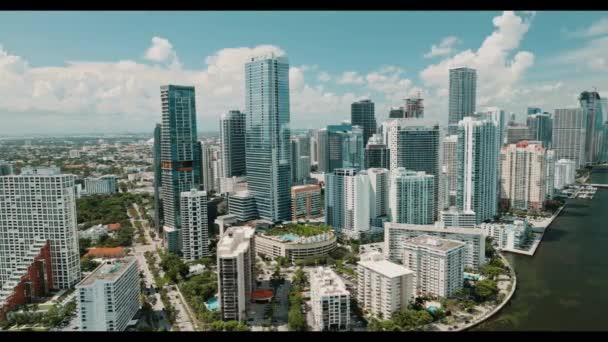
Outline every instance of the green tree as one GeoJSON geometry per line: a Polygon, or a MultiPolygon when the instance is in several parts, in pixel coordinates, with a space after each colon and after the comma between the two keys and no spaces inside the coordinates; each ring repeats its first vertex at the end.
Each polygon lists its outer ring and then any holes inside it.
{"type": "Polygon", "coordinates": [[[90,272],[94,270],[95,268],[99,266],[99,263],[91,259],[93,258],[90,257],[85,257],[81,259],[81,271],[84,272],[90,272]]]}
{"type": "Polygon", "coordinates": [[[476,284],[474,292],[478,300],[485,301],[496,295],[498,291],[497,286],[495,281],[489,279],[479,280],[476,284]]]}

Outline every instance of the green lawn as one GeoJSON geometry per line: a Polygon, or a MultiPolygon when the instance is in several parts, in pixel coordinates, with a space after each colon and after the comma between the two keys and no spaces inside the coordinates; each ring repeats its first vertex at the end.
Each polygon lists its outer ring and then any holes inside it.
{"type": "Polygon", "coordinates": [[[323,234],[332,231],[332,229],[330,226],[322,225],[316,225],[294,224],[290,224],[283,227],[276,227],[268,229],[264,233],[265,235],[274,236],[278,235],[291,234],[304,237],[308,237],[323,234]]]}

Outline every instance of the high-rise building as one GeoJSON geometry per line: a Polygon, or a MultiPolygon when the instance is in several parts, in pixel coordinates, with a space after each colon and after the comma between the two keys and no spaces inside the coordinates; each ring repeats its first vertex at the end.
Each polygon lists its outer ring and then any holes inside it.
{"type": "Polygon", "coordinates": [[[390,165],[389,169],[393,169],[398,167],[398,140],[399,132],[410,123],[411,123],[412,119],[391,119],[382,123],[381,128],[381,133],[383,138],[383,142],[386,144],[389,149],[390,159],[390,165]]]}
{"type": "Polygon", "coordinates": [[[12,163],[2,160],[0,160],[0,176],[10,175],[13,174],[13,167],[12,163]]]}
{"type": "Polygon", "coordinates": [[[537,114],[542,113],[542,109],[537,107],[528,107],[527,110],[527,114],[529,115],[533,115],[537,114]]]}
{"type": "Polygon", "coordinates": [[[586,164],[586,154],[585,149],[587,129],[587,114],[580,108],[574,109],[556,109],[553,119],[552,145],[558,159],[569,159],[574,161],[578,169],[586,164]]]}
{"type": "Polygon", "coordinates": [[[298,183],[305,184],[307,183],[310,178],[310,174],[311,166],[310,157],[308,156],[300,156],[300,158],[298,164],[298,171],[296,175],[297,177],[298,183]]]}
{"type": "Polygon", "coordinates": [[[370,209],[369,205],[370,197],[370,183],[369,178],[366,173],[358,174],[356,169],[337,169],[331,174],[326,174],[325,222],[334,228],[337,233],[341,233],[352,238],[358,238],[360,234],[368,232],[370,228],[370,209]]]}
{"type": "Polygon", "coordinates": [[[449,70],[449,117],[448,124],[450,134],[455,134],[458,128],[458,124],[464,117],[472,115],[476,110],[476,87],[477,75],[475,69],[465,68],[458,68],[449,70]]]}
{"type": "Polygon", "coordinates": [[[310,151],[309,138],[306,136],[297,136],[291,138],[290,144],[291,148],[291,164],[292,184],[305,184],[309,177],[310,169],[310,151]]]}
{"type": "Polygon", "coordinates": [[[384,168],[371,168],[361,172],[362,173],[368,176],[370,183],[370,199],[369,203],[370,213],[370,224],[374,227],[383,227],[383,222],[388,219],[389,209],[389,185],[390,171],[384,168]]]}
{"type": "Polygon", "coordinates": [[[316,131],[315,135],[317,143],[317,170],[320,172],[330,172],[328,162],[329,164],[329,159],[328,155],[329,153],[329,149],[328,144],[329,134],[326,128],[323,128],[316,131]]]}
{"type": "Polygon", "coordinates": [[[27,167],[22,169],[20,175],[0,176],[0,288],[14,274],[19,271],[20,263],[30,252],[30,246],[42,240],[49,241],[51,254],[53,286],[58,289],[69,289],[80,281],[81,274],[76,213],[76,203],[75,180],[73,175],[61,174],[59,168],[55,167],[47,168],[33,168],[27,167]]]}
{"type": "Polygon", "coordinates": [[[447,200],[443,202],[443,208],[439,209],[444,209],[455,204],[455,200],[457,191],[458,169],[457,149],[458,145],[458,135],[451,135],[443,138],[442,159],[442,165],[445,169],[445,178],[446,176],[445,185],[446,183],[444,196],[447,200]]]}
{"type": "Polygon", "coordinates": [[[350,293],[346,288],[341,278],[333,271],[329,268],[318,267],[310,272],[310,290],[313,321],[314,321],[314,329],[318,331],[343,331],[350,329],[350,293]]]}
{"type": "Polygon", "coordinates": [[[500,152],[499,135],[498,128],[495,122],[490,120],[476,120],[471,117],[466,117],[458,123],[458,149],[457,153],[458,165],[458,183],[456,201],[456,208],[465,213],[476,213],[476,223],[480,223],[486,220],[493,219],[497,213],[498,193],[498,176],[500,152]]]}
{"type": "Polygon", "coordinates": [[[434,175],[427,174],[423,171],[409,171],[401,167],[390,171],[389,197],[391,222],[417,224],[432,224],[435,220],[437,203],[435,197],[436,179],[434,175]]]}
{"type": "Polygon", "coordinates": [[[460,241],[465,244],[465,255],[464,260],[465,266],[477,270],[485,264],[485,235],[483,230],[476,228],[445,227],[439,224],[431,225],[420,225],[404,224],[387,222],[385,225],[384,246],[383,250],[386,258],[394,262],[402,263],[404,244],[409,240],[415,237],[423,235],[429,235],[451,240],[460,241]]]}
{"type": "Polygon", "coordinates": [[[423,99],[419,97],[415,97],[417,98],[409,98],[405,99],[405,118],[423,118],[424,116],[424,110],[423,99]]]}
{"type": "Polygon", "coordinates": [[[362,255],[357,267],[357,300],[362,308],[372,313],[373,315],[388,318],[392,317],[393,313],[398,312],[407,308],[409,303],[414,298],[413,285],[413,272],[404,266],[393,263],[384,259],[383,255],[378,252],[371,252],[362,255]]]}
{"type": "Polygon", "coordinates": [[[203,141],[197,141],[197,151],[200,151],[201,169],[201,176],[200,183],[205,191],[212,191],[216,188],[214,170],[213,166],[214,164],[213,152],[212,145],[207,142],[203,141]]]}
{"type": "Polygon", "coordinates": [[[236,217],[240,222],[245,222],[259,218],[256,203],[256,199],[250,191],[244,190],[229,195],[228,200],[228,212],[236,217]]]}
{"type": "Polygon", "coordinates": [[[207,198],[207,193],[193,188],[190,192],[181,192],[181,201],[180,206],[182,221],[182,250],[183,258],[187,260],[194,260],[210,256],[207,207],[208,203],[207,198]]]}
{"type": "Polygon", "coordinates": [[[38,298],[48,297],[53,286],[51,253],[49,241],[40,238],[27,246],[27,251],[24,253],[20,251],[19,256],[15,257],[16,261],[15,266],[12,270],[10,277],[3,282],[0,280],[0,320],[6,320],[9,312],[22,305],[34,302],[38,298]]]}
{"type": "Polygon", "coordinates": [[[313,184],[306,185],[295,186],[291,188],[292,204],[292,220],[305,219],[310,219],[319,217],[322,215],[321,194],[321,185],[313,184]]]}
{"type": "Polygon", "coordinates": [[[549,113],[543,114],[536,114],[528,115],[526,119],[527,121],[527,126],[530,132],[530,139],[541,142],[545,148],[551,148],[552,130],[552,119],[549,113]]]}
{"type": "Polygon", "coordinates": [[[459,241],[443,239],[428,235],[422,235],[409,240],[404,244],[403,259],[403,264],[414,272],[413,281],[416,294],[421,295],[432,295],[440,297],[448,297],[462,287],[464,282],[464,270],[465,244],[459,241]]]}
{"type": "Polygon", "coordinates": [[[564,159],[559,159],[555,164],[555,169],[554,188],[560,190],[567,186],[575,183],[576,173],[576,162],[572,160],[564,159]]]}
{"type": "Polygon", "coordinates": [[[605,118],[603,116],[603,112],[601,103],[601,99],[597,91],[583,91],[579,97],[580,106],[586,117],[587,122],[585,140],[585,148],[586,154],[585,161],[589,164],[593,164],[597,162],[600,157],[601,143],[603,136],[603,126],[605,118]]]}
{"type": "Polygon", "coordinates": [[[254,229],[249,227],[229,227],[222,235],[217,245],[218,285],[218,302],[220,310],[220,315],[223,320],[232,320],[245,321],[247,309],[251,293],[255,287],[255,282],[253,270],[255,262],[254,229]]]}
{"type": "Polygon", "coordinates": [[[290,191],[291,187],[290,154],[290,130],[289,65],[286,57],[272,55],[253,57],[245,64],[246,112],[247,116],[246,131],[246,163],[248,188],[255,198],[259,216],[263,219],[274,222],[281,221],[287,221],[291,219],[290,191]]]}
{"type": "Polygon", "coordinates": [[[401,107],[397,108],[391,108],[389,112],[389,119],[395,118],[399,118],[402,119],[406,117],[406,112],[404,107],[401,107]]]}
{"type": "Polygon", "coordinates": [[[554,199],[555,195],[555,187],[554,187],[556,163],[555,150],[546,150],[546,176],[545,174],[546,181],[545,183],[546,187],[546,193],[547,199],[554,199]]]}
{"type": "Polygon", "coordinates": [[[434,176],[433,193],[434,212],[432,214],[432,219],[437,221],[438,215],[437,205],[439,198],[439,189],[437,185],[441,170],[439,165],[440,157],[439,153],[440,149],[440,135],[439,124],[435,122],[431,122],[420,119],[421,120],[409,119],[410,123],[401,129],[398,134],[397,153],[397,167],[403,167],[410,171],[424,171],[426,174],[434,176]]]}
{"type": "Polygon", "coordinates": [[[319,160],[318,153],[318,136],[317,131],[313,131],[309,137],[310,155],[311,166],[312,165],[318,165],[319,160]]]}
{"type": "Polygon", "coordinates": [[[510,144],[501,148],[501,177],[500,181],[501,185],[500,193],[501,203],[504,208],[511,208],[523,210],[542,209],[544,203],[548,196],[546,182],[548,162],[547,161],[547,150],[540,144],[523,141],[516,144],[510,144]]]}
{"type": "Polygon", "coordinates": [[[163,214],[161,193],[162,185],[161,151],[161,124],[157,123],[154,130],[153,158],[154,170],[154,223],[158,233],[162,232],[163,220],[163,214]]]}
{"type": "Polygon", "coordinates": [[[382,140],[382,136],[379,134],[374,134],[368,141],[367,145],[365,149],[365,154],[364,161],[366,169],[373,168],[384,168],[388,169],[390,166],[390,152],[386,144],[382,140]]]}
{"type": "Polygon", "coordinates": [[[161,87],[162,116],[161,139],[162,196],[163,200],[165,241],[167,245],[171,244],[170,252],[180,254],[181,244],[180,231],[181,227],[180,206],[180,192],[188,191],[200,184],[201,172],[200,151],[197,144],[197,134],[195,92],[194,87],[188,86],[166,85],[161,87]]]}
{"type": "Polygon", "coordinates": [[[363,146],[366,146],[369,138],[376,133],[377,125],[375,115],[374,103],[370,100],[360,100],[362,101],[355,102],[351,104],[351,124],[354,126],[360,126],[363,130],[363,146]]]}
{"type": "Polygon", "coordinates": [[[507,115],[505,111],[499,108],[493,107],[488,107],[485,112],[477,113],[473,116],[477,116],[479,118],[484,118],[488,120],[491,120],[495,122],[499,128],[500,134],[500,138],[499,140],[501,145],[505,143],[506,138],[507,122],[507,115]]]}
{"type": "Polygon", "coordinates": [[[76,298],[78,306],[78,316],[80,331],[124,331],[139,310],[140,304],[140,281],[136,257],[128,257],[104,262],[89,275],[76,285],[76,298]]]}
{"type": "Polygon", "coordinates": [[[521,141],[527,141],[534,140],[534,133],[530,131],[528,127],[523,125],[509,125],[506,130],[506,144],[515,144],[521,141]]]}
{"type": "Polygon", "coordinates": [[[246,115],[237,110],[233,110],[223,114],[220,120],[221,159],[223,164],[223,177],[243,176],[246,174],[245,149],[246,115]]]}
{"type": "Polygon", "coordinates": [[[327,136],[327,140],[325,158],[326,158],[324,171],[329,174],[338,168],[353,168],[357,170],[363,169],[364,165],[364,146],[363,130],[358,126],[353,126],[349,124],[342,124],[340,125],[329,125],[326,130],[327,136]]]}

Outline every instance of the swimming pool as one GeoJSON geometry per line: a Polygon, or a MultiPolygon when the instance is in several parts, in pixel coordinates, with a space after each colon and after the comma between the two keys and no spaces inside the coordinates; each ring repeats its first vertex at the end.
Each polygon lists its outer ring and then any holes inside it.
{"type": "Polygon", "coordinates": [[[214,311],[219,309],[219,305],[217,297],[213,297],[205,303],[207,308],[210,310],[214,311]]]}
{"type": "Polygon", "coordinates": [[[289,241],[295,241],[299,239],[300,238],[296,235],[289,233],[291,234],[285,234],[280,236],[281,239],[289,241]]]}

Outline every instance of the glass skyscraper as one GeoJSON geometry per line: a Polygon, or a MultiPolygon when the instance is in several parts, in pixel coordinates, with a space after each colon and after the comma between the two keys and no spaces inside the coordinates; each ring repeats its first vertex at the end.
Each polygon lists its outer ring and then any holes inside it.
{"type": "Polygon", "coordinates": [[[497,123],[492,120],[477,120],[472,117],[466,117],[458,124],[457,171],[457,187],[456,206],[463,214],[475,214],[475,223],[479,224],[486,220],[493,219],[497,213],[498,195],[498,172],[500,156],[499,129],[497,123]]]}
{"type": "Polygon", "coordinates": [[[155,227],[159,233],[162,231],[163,222],[162,201],[160,193],[162,185],[161,153],[161,124],[156,124],[154,131],[153,157],[154,169],[154,221],[155,227]]]}
{"type": "MultiPolygon", "coordinates": [[[[403,167],[409,171],[424,171],[428,175],[434,176],[435,181],[433,189],[434,204],[438,203],[439,195],[437,183],[440,175],[439,159],[440,143],[440,135],[439,124],[421,119],[410,119],[411,124],[404,127],[398,132],[397,153],[397,167],[403,167]]],[[[435,221],[438,217],[438,213],[436,210],[432,217],[435,221]]],[[[438,209],[437,204],[432,209],[438,209]]]]}
{"type": "Polygon", "coordinates": [[[552,140],[552,146],[555,151],[557,159],[566,159],[573,160],[577,168],[584,166],[586,163],[586,154],[585,148],[587,129],[587,117],[581,108],[575,108],[573,109],[556,109],[553,119],[552,140]]]}
{"type": "Polygon", "coordinates": [[[165,241],[170,252],[180,254],[182,245],[181,236],[180,194],[198,187],[200,180],[200,154],[197,147],[197,132],[195,98],[195,89],[191,86],[166,85],[161,87],[162,116],[161,137],[161,147],[162,190],[163,206],[165,219],[164,223],[165,241]]]}
{"type": "Polygon", "coordinates": [[[420,224],[432,224],[436,221],[437,206],[437,202],[435,197],[436,177],[424,172],[409,171],[401,167],[391,171],[389,191],[389,201],[391,222],[399,223],[420,224]]]}
{"type": "Polygon", "coordinates": [[[594,91],[583,91],[579,97],[580,105],[586,117],[587,123],[585,146],[586,156],[586,162],[590,164],[596,163],[600,159],[601,143],[603,135],[603,127],[604,121],[601,100],[598,92],[594,91]]]}
{"type": "Polygon", "coordinates": [[[339,168],[353,168],[360,171],[364,166],[364,140],[363,129],[358,126],[346,124],[340,125],[329,125],[323,133],[327,134],[326,152],[323,156],[327,159],[324,164],[326,173],[330,173],[339,168]]]}
{"type": "Polygon", "coordinates": [[[351,124],[362,127],[363,131],[363,139],[364,146],[366,145],[368,140],[372,135],[376,133],[377,125],[375,115],[375,110],[374,103],[370,100],[362,100],[351,104],[351,124]]]}
{"type": "Polygon", "coordinates": [[[474,114],[476,106],[476,85],[477,75],[475,69],[465,68],[457,68],[449,70],[449,115],[448,126],[450,134],[455,134],[458,129],[458,124],[465,116],[469,116],[474,114]]]}
{"type": "Polygon", "coordinates": [[[246,106],[246,163],[248,188],[255,198],[260,218],[274,222],[291,220],[291,200],[290,193],[291,183],[290,160],[290,134],[289,65],[286,57],[271,55],[255,57],[245,64],[246,106]]]}
{"type": "Polygon", "coordinates": [[[223,177],[244,176],[246,173],[245,148],[245,137],[246,115],[237,110],[232,110],[222,116],[220,120],[220,134],[223,169],[223,177]]]}

